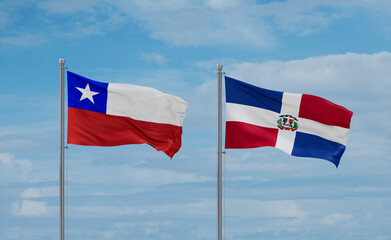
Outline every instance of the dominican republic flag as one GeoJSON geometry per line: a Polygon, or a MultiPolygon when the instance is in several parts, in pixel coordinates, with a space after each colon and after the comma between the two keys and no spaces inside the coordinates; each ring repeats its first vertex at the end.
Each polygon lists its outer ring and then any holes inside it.
{"type": "Polygon", "coordinates": [[[327,160],[334,163],[337,168],[343,153],[344,153],[351,120],[353,113],[345,108],[320,97],[304,94],[298,94],[275,91],[265,89],[248,84],[229,77],[225,77],[226,99],[226,149],[256,148],[268,146],[277,148],[293,156],[319,158],[327,160]]]}
{"type": "Polygon", "coordinates": [[[166,94],[151,88],[127,84],[109,83],[97,82],[68,71],[67,73],[68,85],[68,138],[67,142],[70,144],[95,146],[115,146],[129,144],[141,144],[146,143],[152,146],[158,151],[162,151],[172,158],[181,146],[182,124],[185,113],[187,107],[187,103],[178,97],[166,94]]]}

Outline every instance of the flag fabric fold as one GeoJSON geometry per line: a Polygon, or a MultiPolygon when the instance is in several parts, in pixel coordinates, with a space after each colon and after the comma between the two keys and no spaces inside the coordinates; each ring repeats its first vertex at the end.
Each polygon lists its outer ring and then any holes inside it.
{"type": "Polygon", "coordinates": [[[187,105],[185,101],[178,97],[163,93],[153,88],[138,86],[129,84],[109,83],[97,82],[69,71],[67,72],[68,86],[68,137],[67,142],[70,144],[96,146],[115,146],[129,144],[140,144],[147,143],[159,151],[162,151],[172,158],[181,147],[182,125],[187,105]]]}
{"type": "Polygon", "coordinates": [[[225,145],[226,149],[254,148],[267,146],[277,148],[293,156],[318,158],[327,160],[338,166],[342,155],[346,147],[347,137],[350,127],[351,118],[354,113],[339,105],[335,104],[327,100],[313,95],[289,93],[270,90],[251,85],[229,77],[225,77],[226,99],[226,136],[225,145]]]}

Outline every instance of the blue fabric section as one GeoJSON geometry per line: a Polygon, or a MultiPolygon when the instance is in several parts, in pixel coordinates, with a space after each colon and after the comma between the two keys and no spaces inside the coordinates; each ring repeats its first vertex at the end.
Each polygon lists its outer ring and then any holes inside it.
{"type": "Polygon", "coordinates": [[[108,83],[97,82],[92,80],[68,71],[67,73],[68,87],[68,106],[74,108],[92,111],[106,114],[107,104],[107,93],[108,83]],[[96,92],[100,93],[93,96],[94,104],[87,98],[80,100],[83,93],[76,88],[86,89],[87,84],[89,84],[90,91],[96,92]]]}
{"type": "Polygon", "coordinates": [[[292,152],[292,155],[302,157],[310,157],[324,159],[334,163],[337,168],[341,158],[345,150],[346,146],[332,141],[327,140],[318,136],[300,132],[297,132],[292,152]]]}
{"type": "Polygon", "coordinates": [[[226,103],[233,103],[247,105],[267,109],[279,113],[281,109],[283,92],[269,90],[254,86],[229,77],[225,77],[226,99],[226,103]]]}

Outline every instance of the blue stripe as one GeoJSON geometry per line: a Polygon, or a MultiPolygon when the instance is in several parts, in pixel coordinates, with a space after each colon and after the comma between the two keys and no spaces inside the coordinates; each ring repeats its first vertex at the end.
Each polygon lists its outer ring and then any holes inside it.
{"type": "Polygon", "coordinates": [[[318,136],[300,132],[296,132],[296,136],[292,152],[293,156],[318,158],[327,160],[335,164],[336,167],[338,167],[341,157],[345,150],[346,146],[329,140],[327,140],[318,136]]]}
{"type": "Polygon", "coordinates": [[[67,73],[68,87],[68,106],[74,108],[92,111],[106,114],[107,104],[107,93],[108,83],[98,82],[68,71],[67,73]],[[89,84],[90,90],[94,92],[98,92],[99,94],[93,96],[94,104],[88,98],[81,100],[82,93],[76,87],[85,89],[88,83],[89,84]]]}
{"type": "Polygon", "coordinates": [[[233,103],[247,105],[262,108],[279,113],[281,109],[282,103],[283,92],[269,90],[254,86],[229,77],[225,77],[226,101],[228,103],[233,103]]]}

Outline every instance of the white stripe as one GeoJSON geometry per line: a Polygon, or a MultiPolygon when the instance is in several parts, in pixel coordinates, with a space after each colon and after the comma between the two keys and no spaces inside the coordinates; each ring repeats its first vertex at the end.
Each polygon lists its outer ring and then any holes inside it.
{"type": "MultiPolygon", "coordinates": [[[[283,94],[282,102],[281,115],[290,115],[297,118],[299,111],[301,100],[301,98],[302,94],[286,93],[283,94]]],[[[293,153],[292,152],[293,147],[296,135],[296,131],[284,130],[280,130],[279,128],[279,130],[275,147],[289,154],[293,153]]],[[[300,124],[299,122],[299,126],[300,128],[300,124]]]]}
{"type": "Polygon", "coordinates": [[[273,128],[277,128],[277,123],[276,121],[280,118],[278,113],[261,108],[246,105],[231,103],[226,103],[226,121],[235,121],[247,123],[263,127],[273,128]]]}
{"type": "Polygon", "coordinates": [[[151,88],[126,84],[111,83],[108,85],[107,108],[106,114],[128,117],[137,120],[182,126],[183,120],[185,116],[185,111],[187,107],[187,103],[183,100],[181,98],[163,93],[155,89],[151,88]]]}
{"type": "Polygon", "coordinates": [[[280,130],[280,128],[277,137],[277,139],[275,147],[289,154],[293,153],[292,152],[295,139],[296,135],[296,131],[293,132],[288,130],[280,130]]]}
{"type": "Polygon", "coordinates": [[[325,139],[345,145],[346,145],[348,132],[349,132],[349,129],[341,127],[335,126],[326,125],[319,122],[303,118],[299,118],[299,126],[297,131],[314,135],[316,135],[325,139]]]}
{"type": "Polygon", "coordinates": [[[302,94],[289,93],[285,93],[284,91],[282,101],[282,105],[281,112],[280,110],[281,115],[288,115],[286,114],[293,116],[297,118],[297,117],[299,113],[300,106],[302,95],[302,94]]]}

